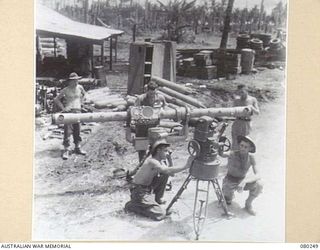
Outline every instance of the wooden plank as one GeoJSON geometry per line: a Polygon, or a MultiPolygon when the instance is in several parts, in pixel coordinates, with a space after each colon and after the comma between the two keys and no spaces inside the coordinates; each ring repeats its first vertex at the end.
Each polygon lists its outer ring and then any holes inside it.
{"type": "Polygon", "coordinates": [[[165,44],[155,43],[153,47],[152,63],[152,67],[151,72],[152,76],[156,76],[162,78],[163,78],[164,59],[165,49],[165,44]]]}
{"type": "Polygon", "coordinates": [[[129,68],[127,93],[130,95],[139,94],[143,93],[144,75],[145,62],[146,52],[146,45],[141,43],[140,44],[136,43],[131,43],[130,47],[129,68]]]}
{"type": "Polygon", "coordinates": [[[176,43],[174,42],[168,41],[164,41],[165,49],[164,57],[163,74],[163,79],[165,79],[174,82],[176,81],[176,43]]]}

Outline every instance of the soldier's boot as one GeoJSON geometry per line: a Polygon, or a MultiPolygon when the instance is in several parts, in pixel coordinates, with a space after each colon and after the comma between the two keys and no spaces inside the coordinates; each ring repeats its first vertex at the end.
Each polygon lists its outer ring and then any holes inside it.
{"type": "Polygon", "coordinates": [[[75,147],[74,152],[77,154],[81,155],[85,155],[88,153],[86,151],[82,150],[79,144],[75,144],[75,147]]]}
{"type": "Polygon", "coordinates": [[[68,159],[70,155],[70,151],[68,147],[65,147],[64,152],[63,150],[62,158],[63,160],[67,160],[68,159]]]}
{"type": "Polygon", "coordinates": [[[253,200],[257,197],[250,195],[249,196],[246,201],[245,204],[245,208],[246,212],[253,216],[257,215],[256,214],[256,213],[253,209],[252,204],[253,200]]]}

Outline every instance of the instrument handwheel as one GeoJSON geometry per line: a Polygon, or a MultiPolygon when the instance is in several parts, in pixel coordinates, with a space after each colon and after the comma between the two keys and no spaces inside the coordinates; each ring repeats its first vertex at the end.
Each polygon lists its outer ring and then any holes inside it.
{"type": "Polygon", "coordinates": [[[188,144],[188,151],[191,156],[195,157],[199,155],[200,151],[200,146],[198,142],[194,140],[191,140],[188,144]]]}
{"type": "Polygon", "coordinates": [[[223,136],[221,136],[219,140],[219,143],[223,143],[224,144],[220,146],[220,149],[224,152],[225,152],[229,151],[231,147],[231,143],[229,139],[227,137],[223,136]]]}

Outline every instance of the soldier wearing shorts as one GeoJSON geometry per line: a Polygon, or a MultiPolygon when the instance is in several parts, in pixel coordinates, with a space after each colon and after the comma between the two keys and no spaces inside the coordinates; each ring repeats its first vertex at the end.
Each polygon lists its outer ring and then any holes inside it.
{"type": "Polygon", "coordinates": [[[249,195],[245,203],[245,209],[248,213],[252,215],[256,215],[256,213],[253,209],[252,204],[253,200],[262,192],[263,187],[260,181],[260,177],[256,166],[256,162],[253,153],[255,153],[256,149],[255,145],[251,138],[247,136],[238,136],[239,150],[235,151],[220,153],[221,157],[228,157],[227,174],[223,180],[222,191],[225,198],[227,204],[230,205],[234,196],[235,191],[241,192],[244,190],[249,190],[249,195]],[[253,176],[246,175],[251,167],[254,173],[253,176]]]}

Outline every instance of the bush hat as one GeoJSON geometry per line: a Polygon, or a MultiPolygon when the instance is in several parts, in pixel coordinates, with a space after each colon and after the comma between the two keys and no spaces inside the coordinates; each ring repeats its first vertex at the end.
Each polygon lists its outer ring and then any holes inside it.
{"type": "Polygon", "coordinates": [[[237,136],[237,142],[240,143],[242,141],[248,142],[251,146],[251,149],[248,151],[251,153],[255,153],[256,151],[256,147],[253,141],[249,136],[244,136],[241,135],[237,136]]]}
{"type": "Polygon", "coordinates": [[[157,148],[158,146],[163,145],[168,147],[169,146],[171,145],[164,139],[159,139],[157,140],[152,144],[151,149],[151,153],[153,154],[157,148]]]}
{"type": "Polygon", "coordinates": [[[78,76],[78,74],[74,72],[70,73],[68,80],[71,80],[83,78],[80,76],[78,76]]]}

